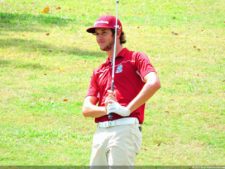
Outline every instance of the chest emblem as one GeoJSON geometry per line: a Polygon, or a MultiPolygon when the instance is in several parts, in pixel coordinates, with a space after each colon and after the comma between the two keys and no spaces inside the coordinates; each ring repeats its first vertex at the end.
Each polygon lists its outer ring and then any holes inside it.
{"type": "Polygon", "coordinates": [[[123,65],[121,63],[117,68],[115,73],[121,73],[123,70],[123,65]]]}

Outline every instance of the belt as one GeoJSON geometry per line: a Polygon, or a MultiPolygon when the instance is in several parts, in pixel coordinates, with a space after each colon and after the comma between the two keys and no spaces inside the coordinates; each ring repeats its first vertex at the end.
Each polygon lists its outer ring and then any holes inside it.
{"type": "Polygon", "coordinates": [[[119,119],[111,121],[100,122],[98,123],[98,127],[102,127],[104,128],[116,126],[121,125],[137,124],[139,124],[139,120],[136,118],[123,118],[119,119]]]}

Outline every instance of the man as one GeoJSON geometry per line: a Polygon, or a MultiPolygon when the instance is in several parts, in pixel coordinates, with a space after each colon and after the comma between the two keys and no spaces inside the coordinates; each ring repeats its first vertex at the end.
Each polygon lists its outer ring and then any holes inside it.
{"type": "Polygon", "coordinates": [[[89,89],[83,105],[83,115],[86,117],[94,117],[97,124],[98,122],[98,128],[93,138],[93,144],[90,165],[93,166],[133,166],[135,161],[136,156],[139,152],[141,147],[142,135],[140,130],[140,126],[143,122],[144,118],[144,114],[145,102],[154,95],[155,92],[161,87],[159,79],[154,68],[145,54],[140,52],[134,52],[122,47],[122,44],[126,42],[121,22],[118,19],[117,35],[115,67],[115,73],[114,92],[110,91],[112,76],[112,63],[114,43],[114,38],[116,18],[110,15],[104,15],[97,19],[93,27],[87,29],[87,32],[94,34],[101,50],[106,52],[108,56],[106,61],[96,69],[94,71],[90,83],[89,89]],[[108,113],[113,113],[113,119],[108,118],[108,113]]]}

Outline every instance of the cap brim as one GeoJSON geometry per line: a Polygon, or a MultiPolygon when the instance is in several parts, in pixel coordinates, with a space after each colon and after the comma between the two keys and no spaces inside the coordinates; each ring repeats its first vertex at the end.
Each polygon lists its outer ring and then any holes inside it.
{"type": "Polygon", "coordinates": [[[86,31],[89,33],[95,33],[95,27],[90,27],[92,28],[88,28],[86,31]]]}
{"type": "Polygon", "coordinates": [[[114,29],[114,27],[104,27],[98,26],[100,27],[92,27],[87,29],[86,31],[89,33],[95,33],[95,29],[98,28],[112,29],[114,29]]]}

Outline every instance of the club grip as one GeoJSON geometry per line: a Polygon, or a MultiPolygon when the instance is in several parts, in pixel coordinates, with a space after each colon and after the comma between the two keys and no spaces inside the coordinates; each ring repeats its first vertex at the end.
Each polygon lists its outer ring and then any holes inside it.
{"type": "MultiPolygon", "coordinates": [[[[111,83],[111,91],[114,91],[114,79],[111,83]]],[[[113,119],[113,113],[109,113],[108,116],[109,119],[113,119]]]]}
{"type": "Polygon", "coordinates": [[[113,113],[109,113],[108,116],[109,119],[113,119],[113,113]]]}

